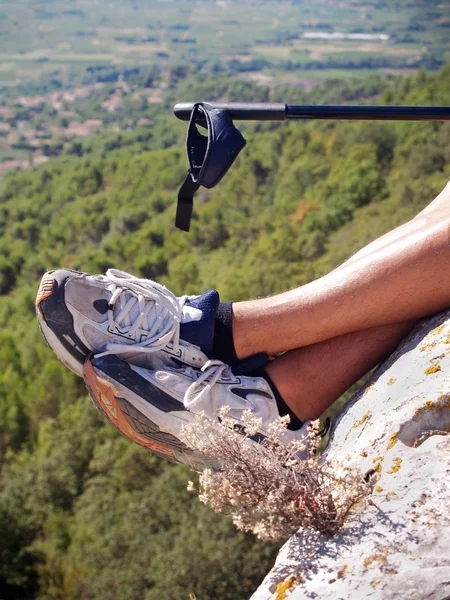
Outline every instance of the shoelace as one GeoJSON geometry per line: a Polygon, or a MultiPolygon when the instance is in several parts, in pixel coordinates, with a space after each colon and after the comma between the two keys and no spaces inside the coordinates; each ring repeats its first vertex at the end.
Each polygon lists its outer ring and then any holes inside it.
{"type": "MultiPolygon", "coordinates": [[[[196,408],[206,394],[210,392],[213,386],[225,375],[231,379],[234,378],[233,370],[226,364],[218,360],[208,360],[201,369],[201,373],[188,388],[184,394],[183,403],[186,409],[196,412],[196,408]]],[[[189,376],[195,377],[199,370],[188,366],[184,368],[184,373],[189,376]]],[[[264,434],[259,433],[249,438],[259,442],[264,438],[264,434]]],[[[245,434],[245,427],[236,422],[236,430],[245,434]]],[[[303,424],[302,429],[306,436],[306,431],[310,421],[307,421],[303,424]]],[[[329,420],[327,420],[327,426],[329,426],[329,420]]],[[[322,431],[317,435],[322,435],[322,431]]],[[[202,406],[198,407],[201,411],[202,406]]]]}
{"type": "MultiPolygon", "coordinates": [[[[195,412],[195,408],[206,394],[210,392],[211,388],[220,380],[225,373],[231,378],[233,378],[233,374],[230,367],[226,364],[219,360],[208,360],[201,369],[201,375],[189,386],[184,395],[183,403],[187,409],[195,412]]],[[[186,374],[194,376],[198,370],[186,366],[186,374]]]]}
{"type": "MultiPolygon", "coordinates": [[[[200,371],[201,373],[188,388],[184,394],[183,403],[186,409],[196,412],[195,409],[206,394],[210,392],[212,388],[225,374],[228,378],[233,379],[235,375],[231,367],[219,360],[212,359],[206,362],[200,371]]],[[[192,367],[186,366],[184,369],[184,373],[189,376],[196,377],[199,370],[192,367]]],[[[322,438],[329,431],[331,420],[327,418],[323,429],[317,435],[322,438]]],[[[304,421],[302,428],[305,436],[307,428],[311,421],[304,421]]],[[[260,434],[256,434],[256,438],[252,437],[256,442],[260,434]]],[[[245,429],[240,428],[240,432],[245,434],[245,429]]],[[[240,427],[238,423],[236,427],[240,427]]]]}
{"type": "Polygon", "coordinates": [[[127,333],[133,337],[139,329],[148,331],[145,340],[129,344],[112,343],[107,345],[107,350],[96,355],[97,358],[111,354],[118,354],[133,351],[139,351],[149,353],[155,352],[171,343],[175,352],[179,350],[180,340],[180,326],[183,316],[182,310],[188,296],[178,298],[164,286],[153,281],[139,278],[118,269],[109,269],[105,276],[115,288],[109,302],[112,308],[108,313],[109,326],[113,329],[117,327],[123,330],[128,328],[127,333]],[[134,316],[131,314],[136,305],[140,313],[134,316]]]}

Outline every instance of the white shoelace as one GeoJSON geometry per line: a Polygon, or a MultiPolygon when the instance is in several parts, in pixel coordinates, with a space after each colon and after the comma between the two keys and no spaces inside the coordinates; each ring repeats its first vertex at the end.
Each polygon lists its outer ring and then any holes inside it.
{"type": "Polygon", "coordinates": [[[106,274],[106,278],[110,281],[114,289],[109,304],[114,308],[108,311],[109,328],[127,330],[128,335],[134,336],[139,329],[147,332],[145,340],[129,344],[112,343],[107,345],[107,350],[95,356],[100,357],[115,354],[139,351],[149,353],[156,352],[171,343],[175,352],[179,350],[180,340],[180,326],[183,316],[183,308],[188,296],[178,298],[164,286],[153,281],[139,278],[117,269],[109,269],[106,274]]]}
{"type": "MultiPolygon", "coordinates": [[[[232,372],[228,365],[219,360],[208,360],[201,369],[201,375],[189,386],[184,395],[183,403],[186,408],[194,412],[196,407],[205,395],[210,392],[211,388],[220,380],[225,372],[230,378],[234,378],[232,372]]],[[[190,367],[186,367],[186,371],[188,375],[190,374],[194,375],[197,370],[193,369],[190,367]]]]}

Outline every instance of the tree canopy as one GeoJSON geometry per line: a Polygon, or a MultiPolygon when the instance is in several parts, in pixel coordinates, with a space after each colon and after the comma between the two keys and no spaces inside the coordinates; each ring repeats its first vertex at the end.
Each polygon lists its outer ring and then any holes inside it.
{"type": "MultiPolygon", "coordinates": [[[[8,173],[0,183],[0,528],[0,599],[72,600],[78,598],[176,600],[195,594],[197,600],[247,599],[271,565],[277,549],[234,531],[228,519],[214,515],[186,492],[188,470],[166,463],[131,444],[106,423],[89,402],[82,382],[65,369],[45,345],[34,318],[34,297],[44,270],[61,266],[97,273],[114,266],[165,284],[179,295],[217,287],[223,300],[267,295],[302,284],[326,272],[373,238],[412,217],[444,187],[450,168],[450,123],[342,123],[320,122],[272,124],[244,127],[248,145],[222,183],[216,189],[199,191],[190,235],[174,229],[175,198],[186,171],[180,124],[160,115],[152,139],[128,133],[119,144],[100,134],[78,152],[66,152],[44,165],[25,171],[8,173]]],[[[449,65],[435,75],[420,73],[411,78],[386,84],[379,98],[384,103],[446,104],[450,95],[450,69],[449,65]]],[[[185,83],[196,94],[208,93],[209,82],[185,83]]],[[[341,97],[352,96],[351,86],[346,84],[341,97]]],[[[233,99],[232,83],[227,83],[228,98],[233,99]]],[[[322,87],[323,97],[334,92],[322,87]]],[[[362,91],[355,83],[355,98],[362,91]]]]}

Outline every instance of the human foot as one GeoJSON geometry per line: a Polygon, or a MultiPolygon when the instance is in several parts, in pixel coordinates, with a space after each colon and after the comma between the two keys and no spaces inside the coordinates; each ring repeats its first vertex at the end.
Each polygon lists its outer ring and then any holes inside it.
{"type": "MultiPolygon", "coordinates": [[[[280,418],[274,393],[264,377],[253,377],[246,375],[235,375],[232,369],[220,361],[210,360],[200,369],[184,366],[174,368],[166,366],[155,370],[149,370],[130,364],[115,355],[87,359],[84,370],[84,379],[95,405],[125,436],[159,455],[174,461],[189,464],[196,470],[210,465],[207,458],[187,446],[182,427],[196,420],[196,414],[202,413],[210,420],[220,422],[223,407],[228,407],[227,415],[236,421],[238,431],[246,433],[239,425],[245,411],[249,411],[253,417],[261,421],[257,433],[247,438],[251,441],[258,443],[263,441],[271,424],[280,418]],[[157,445],[163,443],[163,449],[157,445]]],[[[296,430],[286,430],[282,436],[286,441],[306,439],[308,422],[296,430]]]]}
{"type": "Polygon", "coordinates": [[[71,270],[62,269],[48,272],[43,276],[36,300],[36,312],[39,325],[48,344],[66,366],[78,375],[82,376],[84,362],[90,353],[120,355],[127,360],[144,367],[151,368],[182,363],[201,368],[212,354],[215,317],[219,303],[219,294],[213,290],[196,297],[185,296],[178,298],[163,286],[151,280],[137,278],[122,271],[111,269],[104,275],[91,275],[71,270]]]}

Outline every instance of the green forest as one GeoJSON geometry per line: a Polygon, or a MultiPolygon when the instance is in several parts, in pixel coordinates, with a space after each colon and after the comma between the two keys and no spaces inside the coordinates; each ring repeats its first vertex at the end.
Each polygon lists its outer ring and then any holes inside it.
{"type": "MultiPolygon", "coordinates": [[[[217,287],[223,300],[264,296],[302,284],[325,273],[370,240],[412,217],[444,187],[450,173],[450,123],[306,122],[247,125],[242,129],[249,143],[221,184],[216,189],[197,193],[192,229],[188,235],[174,228],[175,199],[186,170],[182,123],[161,110],[150,133],[137,130],[114,136],[100,134],[69,148],[45,164],[25,171],[9,171],[0,183],[0,600],[181,600],[244,600],[250,597],[272,564],[279,546],[259,543],[253,537],[235,532],[229,518],[216,516],[185,490],[191,474],[186,468],[166,463],[126,440],[105,421],[90,402],[82,381],[69,372],[45,345],[34,318],[34,298],[44,270],[61,266],[97,273],[113,266],[160,282],[180,295],[217,287]]],[[[377,83],[377,103],[446,105],[450,96],[450,64],[438,72],[377,83]]],[[[220,84],[188,77],[177,88],[178,99],[240,97],[247,88],[241,81],[222,79],[220,84]]],[[[365,99],[368,85],[349,81],[339,89],[327,84],[312,91],[311,101],[320,96],[338,101],[365,99]]],[[[258,87],[260,99],[275,98],[278,91],[258,87]]]]}

